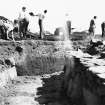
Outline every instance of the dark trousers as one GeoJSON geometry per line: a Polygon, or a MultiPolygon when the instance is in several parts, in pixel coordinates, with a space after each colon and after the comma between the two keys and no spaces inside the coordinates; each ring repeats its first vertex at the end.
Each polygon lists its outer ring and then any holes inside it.
{"type": "Polygon", "coordinates": [[[104,37],[105,35],[105,30],[103,28],[102,30],[102,37],[104,37]]]}
{"type": "Polygon", "coordinates": [[[40,18],[38,24],[39,24],[40,34],[39,32],[40,36],[41,40],[43,37],[43,27],[42,20],[40,18]]]}
{"type": "Polygon", "coordinates": [[[19,32],[20,38],[25,38],[26,36],[26,34],[28,27],[29,22],[25,19],[24,19],[20,21],[19,24],[19,32]]]}
{"type": "Polygon", "coordinates": [[[102,37],[104,37],[105,35],[105,27],[104,22],[101,26],[102,32],[102,37]]]}
{"type": "Polygon", "coordinates": [[[67,21],[67,23],[68,33],[70,36],[71,32],[71,21],[67,21]]]}

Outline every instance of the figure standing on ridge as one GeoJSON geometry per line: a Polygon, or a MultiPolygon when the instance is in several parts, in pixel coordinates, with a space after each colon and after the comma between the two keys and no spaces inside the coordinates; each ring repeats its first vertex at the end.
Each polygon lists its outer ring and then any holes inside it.
{"type": "Polygon", "coordinates": [[[96,25],[95,21],[97,18],[97,16],[93,16],[95,17],[90,21],[89,34],[89,35],[94,36],[95,35],[95,31],[96,25]]]}
{"type": "Polygon", "coordinates": [[[29,20],[28,16],[29,14],[27,12],[26,7],[22,7],[22,10],[19,14],[19,32],[20,38],[25,38],[26,36],[27,28],[28,30],[29,20]]]}
{"type": "Polygon", "coordinates": [[[30,15],[33,16],[37,16],[38,18],[38,23],[40,31],[40,34],[39,32],[40,36],[40,39],[43,39],[44,37],[44,32],[43,21],[45,17],[45,15],[47,12],[47,10],[44,10],[44,15],[43,13],[39,13],[35,15],[31,12],[30,15]]]}
{"type": "Polygon", "coordinates": [[[43,20],[45,17],[46,12],[47,14],[47,10],[44,10],[44,14],[38,13],[40,14],[38,14],[34,16],[38,16],[39,20],[38,18],[38,21],[40,32],[40,38],[43,39],[44,37],[44,29],[43,24],[43,20]]]}

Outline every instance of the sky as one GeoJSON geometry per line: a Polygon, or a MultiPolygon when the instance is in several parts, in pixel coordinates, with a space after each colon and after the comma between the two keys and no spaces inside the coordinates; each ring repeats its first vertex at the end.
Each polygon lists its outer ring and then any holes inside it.
{"type": "MultiPolygon", "coordinates": [[[[65,21],[65,14],[69,14],[69,19],[70,19],[72,23],[72,27],[75,28],[76,28],[77,31],[81,31],[88,30],[90,20],[94,17],[92,16],[96,16],[98,17],[96,23],[96,33],[101,33],[101,22],[105,21],[105,15],[103,11],[105,10],[104,1],[105,0],[1,0],[0,7],[0,15],[9,18],[11,20],[18,18],[19,11],[21,10],[22,6],[26,6],[29,12],[33,11],[36,14],[40,12],[44,12],[42,11],[46,9],[48,10],[48,13],[46,15],[46,19],[45,17],[44,24],[45,30],[52,32],[54,32],[55,28],[60,27],[62,27],[65,21]]],[[[36,32],[39,31],[38,22],[38,18],[36,17],[30,17],[30,23],[29,27],[32,32],[36,32]]]]}

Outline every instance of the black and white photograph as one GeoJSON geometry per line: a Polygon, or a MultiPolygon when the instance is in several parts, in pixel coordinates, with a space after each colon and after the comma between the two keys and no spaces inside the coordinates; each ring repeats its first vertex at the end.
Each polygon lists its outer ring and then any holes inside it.
{"type": "Polygon", "coordinates": [[[105,8],[105,0],[1,0],[0,5],[0,105],[105,105],[105,16],[104,12],[105,8]]]}

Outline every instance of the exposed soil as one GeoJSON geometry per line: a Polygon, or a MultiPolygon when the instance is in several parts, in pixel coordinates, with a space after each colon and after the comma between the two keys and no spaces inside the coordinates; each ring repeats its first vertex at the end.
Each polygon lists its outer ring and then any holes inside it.
{"type": "MultiPolygon", "coordinates": [[[[0,90],[0,105],[73,105],[65,94],[65,93],[62,89],[62,82],[64,74],[58,72],[62,72],[64,65],[65,61],[64,56],[65,56],[65,52],[63,49],[63,44],[61,41],[57,42],[51,41],[44,41],[40,40],[34,41],[35,40],[19,41],[15,42],[15,43],[11,41],[2,41],[4,40],[0,41],[0,70],[6,70],[4,69],[9,67],[5,64],[5,59],[7,59],[12,56],[15,60],[17,71],[18,77],[6,86],[0,90]],[[52,74],[55,73],[54,75],[52,74]],[[44,75],[47,74],[49,75],[44,75]]],[[[105,68],[104,59],[96,59],[98,58],[94,56],[86,57],[86,56],[82,59],[84,63],[85,64],[90,66],[90,70],[94,70],[91,72],[96,72],[95,70],[97,69],[97,71],[103,66],[105,68]]],[[[79,47],[83,51],[85,50],[89,43],[89,41],[85,40],[78,40],[80,41],[75,41],[73,42],[74,48],[77,50],[79,47]]],[[[103,77],[104,77],[104,73],[103,72],[99,74],[103,77]]]]}
{"type": "Polygon", "coordinates": [[[37,77],[26,77],[22,76],[22,77],[17,78],[13,83],[6,88],[7,92],[7,94],[5,96],[4,104],[2,105],[38,105],[38,101],[37,103],[34,99],[36,97],[37,87],[40,87],[42,85],[40,77],[39,78],[37,77]]]}
{"type": "MultiPolygon", "coordinates": [[[[17,41],[16,43],[9,41],[4,41],[0,42],[0,58],[1,62],[0,65],[2,66],[2,70],[9,67],[6,65],[5,60],[11,57],[12,56],[15,60],[17,71],[18,76],[16,80],[14,80],[2,89],[1,90],[1,105],[38,105],[39,99],[36,102],[37,92],[37,88],[42,86],[45,81],[45,85],[46,84],[45,80],[44,80],[40,78],[45,78],[40,76],[44,74],[49,74],[49,76],[53,73],[57,72],[62,71],[64,64],[64,52],[61,51],[62,46],[62,42],[61,42],[35,41],[30,40],[26,41],[17,41]],[[40,75],[38,78],[37,75],[40,75]]],[[[47,84],[48,86],[50,82],[51,84],[51,86],[49,88],[49,92],[52,91],[53,88],[51,87],[59,85],[60,82],[61,85],[61,79],[59,80],[57,75],[58,73],[56,75],[55,81],[48,79],[46,80],[51,80],[47,82],[47,84]],[[57,82],[58,80],[59,82],[57,82]]],[[[52,93],[53,96],[56,96],[59,98],[58,95],[60,92],[57,93],[57,96],[56,93],[55,91],[54,94],[52,93]]],[[[55,100],[54,103],[60,103],[55,100]]],[[[54,88],[54,92],[57,88],[57,86],[55,90],[54,88]]],[[[38,94],[41,94],[39,91],[38,94]]],[[[45,88],[46,90],[46,86],[44,86],[45,88]]],[[[59,86],[58,89],[60,89],[59,86]]],[[[47,77],[46,75],[45,77],[47,77]]],[[[41,100],[43,100],[42,98],[41,100]]]]}

